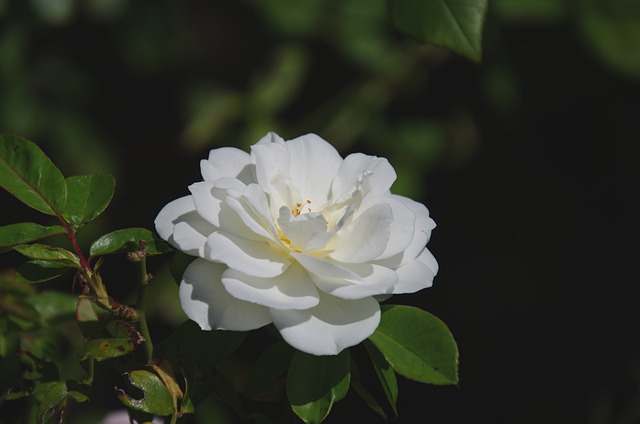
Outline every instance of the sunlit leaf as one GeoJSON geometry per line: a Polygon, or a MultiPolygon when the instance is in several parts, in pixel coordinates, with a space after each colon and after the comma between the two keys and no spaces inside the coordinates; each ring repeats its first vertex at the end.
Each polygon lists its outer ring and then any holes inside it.
{"type": "Polygon", "coordinates": [[[250,397],[256,399],[270,399],[279,394],[268,391],[285,372],[289,366],[294,351],[293,348],[283,341],[278,341],[263,352],[253,365],[251,369],[245,390],[245,394],[250,397]]]}
{"type": "Polygon", "coordinates": [[[138,246],[141,240],[146,241],[146,248],[147,256],[152,256],[173,251],[173,249],[165,242],[154,234],[149,230],[142,228],[127,228],[109,233],[101,237],[92,244],[90,248],[90,255],[97,256],[116,253],[134,251],[138,246]]]}
{"type": "Polygon", "coordinates": [[[79,227],[83,224],[91,221],[98,217],[106,208],[110,202],[113,196],[115,187],[115,181],[114,177],[108,174],[96,174],[94,175],[75,176],[66,178],[67,190],[67,200],[63,214],[64,219],[75,228],[79,227]]]}
{"type": "Polygon", "coordinates": [[[73,253],[63,248],[35,243],[33,244],[16,246],[14,249],[25,256],[32,259],[44,261],[55,262],[68,267],[80,268],[80,262],[78,257],[73,253]]]}
{"type": "Polygon", "coordinates": [[[66,183],[62,174],[58,169],[37,145],[30,141],[10,134],[0,134],[0,186],[27,205],[41,212],[51,215],[60,214],[64,208],[67,194],[66,183]]]}
{"type": "MultiPolygon", "coordinates": [[[[131,386],[142,392],[140,395],[136,394],[129,395],[125,390],[118,388],[116,394],[118,398],[126,407],[143,412],[155,415],[162,416],[171,415],[174,411],[172,397],[160,378],[152,372],[145,370],[135,370],[125,374],[131,386]]],[[[130,392],[136,393],[132,389],[130,392]]]]}
{"type": "Polygon", "coordinates": [[[11,247],[54,235],[66,234],[64,228],[60,226],[50,226],[46,227],[35,223],[26,222],[13,224],[0,227],[0,247],[11,247]]]}
{"type": "Polygon", "coordinates": [[[381,352],[396,372],[410,379],[425,383],[438,384],[456,384],[458,380],[458,350],[452,335],[444,323],[436,317],[418,308],[398,305],[383,305],[380,325],[369,339],[381,352]]]}
{"type": "Polygon", "coordinates": [[[373,364],[373,366],[383,388],[383,390],[392,408],[395,415],[398,416],[397,408],[398,388],[396,376],[394,371],[390,365],[383,356],[379,350],[368,341],[366,341],[365,345],[373,364]]]}
{"type": "Polygon", "coordinates": [[[390,13],[394,26],[401,31],[422,41],[437,44],[448,48],[457,53],[476,61],[480,61],[482,53],[481,43],[483,27],[488,4],[488,0],[388,0],[390,13]]]}
{"type": "Polygon", "coordinates": [[[17,277],[18,282],[36,283],[45,282],[56,278],[66,273],[70,269],[67,265],[56,262],[45,261],[41,260],[32,260],[23,264],[18,268],[17,277]]]}
{"type": "Polygon", "coordinates": [[[316,424],[322,422],[328,415],[334,403],[345,396],[349,386],[350,378],[350,358],[348,349],[335,356],[315,356],[298,351],[294,353],[289,370],[287,382],[287,395],[292,408],[296,415],[308,424],[316,424]]]}

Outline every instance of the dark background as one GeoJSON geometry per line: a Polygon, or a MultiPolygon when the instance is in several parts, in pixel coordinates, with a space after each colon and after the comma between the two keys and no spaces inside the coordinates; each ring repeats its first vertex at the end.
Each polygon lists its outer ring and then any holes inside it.
{"type": "MultiPolygon", "coordinates": [[[[52,7],[45,1],[24,2],[0,0],[0,129],[35,140],[67,175],[108,171],[117,176],[118,188],[110,210],[87,230],[85,243],[106,231],[133,226],[150,227],[163,204],[187,193],[186,187],[199,179],[199,161],[212,148],[230,145],[246,148],[271,129],[288,139],[313,131],[334,144],[345,155],[354,151],[388,157],[400,175],[394,190],[426,203],[438,225],[429,244],[441,267],[432,289],[393,300],[422,307],[447,322],[460,348],[460,386],[432,387],[400,379],[399,422],[461,423],[483,421],[502,423],[635,423],[640,421],[640,349],[636,345],[640,320],[637,306],[638,196],[637,146],[640,132],[640,9],[632,1],[493,1],[484,27],[484,61],[478,65],[435,46],[424,46],[392,31],[383,0],[241,2],[96,0],[52,7]]],[[[169,280],[162,259],[152,263],[160,274],[154,322],[159,339],[185,318],[176,307],[176,286],[169,280]]],[[[379,420],[352,392],[345,401],[336,404],[328,422],[379,420]]],[[[0,213],[6,223],[41,219],[5,193],[0,193],[0,213]]],[[[128,284],[111,286],[111,294],[127,297],[128,284]]],[[[20,263],[18,256],[4,255],[1,269],[20,263]]],[[[125,281],[116,270],[111,280],[125,281]]],[[[118,407],[107,398],[102,407],[118,407]]]]}

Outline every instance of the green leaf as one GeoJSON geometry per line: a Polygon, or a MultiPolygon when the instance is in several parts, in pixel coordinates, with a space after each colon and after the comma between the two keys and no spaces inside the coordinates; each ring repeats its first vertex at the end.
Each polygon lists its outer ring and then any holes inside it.
{"type": "Polygon", "coordinates": [[[398,390],[397,380],[394,370],[386,360],[379,350],[368,341],[365,341],[365,345],[373,364],[374,369],[378,377],[383,388],[383,390],[396,417],[398,416],[397,408],[398,390]]]}
{"type": "Polygon", "coordinates": [[[68,266],[59,263],[40,260],[32,260],[21,265],[18,269],[16,280],[19,282],[34,283],[38,283],[48,281],[56,278],[67,272],[70,268],[68,266]]]}
{"type": "Polygon", "coordinates": [[[182,324],[169,336],[158,345],[157,349],[163,352],[163,356],[169,356],[178,359],[185,359],[208,365],[213,365],[221,359],[230,355],[241,345],[245,338],[247,333],[243,332],[227,331],[222,330],[214,331],[209,331],[201,330],[195,322],[188,320],[182,324]]]}
{"type": "Polygon", "coordinates": [[[115,187],[115,181],[114,177],[108,174],[89,175],[68,177],[66,181],[68,193],[66,205],[63,214],[64,219],[76,229],[82,225],[95,219],[104,211],[109,204],[113,196],[115,187]]]}
{"type": "Polygon", "coordinates": [[[640,24],[640,9],[636,0],[580,0],[575,8],[580,33],[584,39],[585,43],[608,69],[627,77],[640,79],[640,24]]]}
{"type": "Polygon", "coordinates": [[[78,257],[73,253],[63,248],[35,243],[33,244],[16,246],[14,249],[28,258],[44,261],[55,262],[68,267],[80,268],[80,262],[78,257]]]}
{"type": "Polygon", "coordinates": [[[27,205],[41,212],[51,215],[60,214],[64,208],[67,194],[66,182],[62,174],[40,148],[32,142],[23,138],[8,134],[0,134],[0,186],[5,189],[18,199],[27,205]]]}
{"type": "Polygon", "coordinates": [[[151,256],[174,251],[166,242],[165,242],[154,234],[149,230],[142,228],[127,228],[109,233],[101,237],[92,244],[90,248],[90,252],[91,256],[97,256],[116,253],[133,251],[137,249],[140,241],[143,240],[146,242],[146,248],[147,256],[151,256]]]}
{"type": "Polygon", "coordinates": [[[38,423],[57,423],[62,422],[62,418],[70,398],[78,402],[84,402],[89,399],[87,394],[91,388],[86,385],[82,385],[72,381],[57,381],[59,382],[46,383],[42,389],[42,398],[38,413],[38,423]]]}
{"type": "Polygon", "coordinates": [[[51,290],[45,290],[29,296],[26,300],[38,311],[45,322],[50,323],[53,321],[58,321],[75,319],[76,302],[78,301],[78,296],[51,290]]]}
{"type": "Polygon", "coordinates": [[[176,250],[170,262],[170,272],[173,278],[176,283],[180,284],[183,275],[188,265],[196,259],[196,257],[186,254],[180,251],[176,250]]]}
{"type": "Polygon", "coordinates": [[[142,392],[141,395],[133,397],[128,394],[121,388],[116,388],[118,399],[127,407],[139,411],[155,415],[162,416],[170,415],[174,412],[173,403],[173,399],[171,395],[160,378],[155,374],[149,371],[143,370],[135,370],[124,374],[129,381],[130,385],[142,392]]]}
{"type": "Polygon", "coordinates": [[[358,395],[364,400],[368,407],[387,421],[387,416],[384,410],[380,405],[375,398],[365,387],[361,382],[359,368],[358,370],[357,362],[352,360],[351,363],[351,386],[358,395]]]}
{"type": "Polygon", "coordinates": [[[267,349],[256,361],[253,365],[246,384],[245,393],[247,396],[257,400],[268,400],[277,397],[278,393],[273,393],[269,390],[285,372],[289,366],[292,356],[294,352],[293,348],[283,341],[278,341],[267,349]]]}
{"type": "Polygon", "coordinates": [[[458,350],[454,339],[445,324],[436,317],[418,308],[398,305],[383,305],[380,325],[369,339],[378,348],[395,371],[408,378],[419,382],[435,384],[456,384],[458,380],[458,350]]]}
{"type": "Polygon", "coordinates": [[[26,222],[13,224],[0,227],[0,247],[11,247],[30,242],[43,238],[55,235],[65,234],[65,229],[60,226],[50,226],[46,227],[35,223],[26,222]]]}
{"type": "Polygon", "coordinates": [[[483,27],[488,4],[488,0],[388,0],[390,13],[394,26],[399,30],[424,42],[429,42],[446,47],[457,53],[476,61],[480,61],[482,53],[481,42],[483,27]]]}
{"type": "Polygon", "coordinates": [[[346,394],[350,381],[350,358],[348,348],[336,356],[315,356],[298,351],[294,353],[289,370],[287,382],[287,395],[293,411],[307,424],[317,424],[323,421],[328,415],[332,407],[333,403],[343,398],[346,394]]]}
{"type": "Polygon", "coordinates": [[[137,347],[130,337],[116,337],[114,338],[97,338],[86,341],[80,348],[78,354],[81,360],[91,357],[99,361],[114,358],[125,355],[133,351],[137,347]]]}

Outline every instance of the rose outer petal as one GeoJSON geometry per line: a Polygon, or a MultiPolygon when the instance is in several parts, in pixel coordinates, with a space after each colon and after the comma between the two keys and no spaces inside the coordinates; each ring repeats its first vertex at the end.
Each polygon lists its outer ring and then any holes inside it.
{"type": "Polygon", "coordinates": [[[223,273],[221,281],[228,293],[238,299],[277,309],[308,309],[317,305],[319,301],[318,292],[313,282],[308,274],[300,265],[294,264],[287,269],[283,274],[274,278],[260,278],[247,275],[241,272],[229,269],[223,273]]]}
{"type": "Polygon", "coordinates": [[[171,245],[188,254],[196,256],[203,256],[207,237],[217,229],[212,225],[206,221],[196,212],[192,196],[185,196],[169,203],[161,210],[155,220],[155,224],[156,230],[162,239],[168,241],[171,245]]]}
{"type": "Polygon", "coordinates": [[[396,294],[409,293],[413,293],[432,286],[434,277],[438,269],[433,255],[425,248],[421,254],[413,261],[397,269],[396,272],[399,278],[397,284],[392,287],[391,293],[396,294]]]}
{"type": "Polygon", "coordinates": [[[249,154],[239,149],[230,147],[223,147],[211,150],[208,159],[200,162],[202,175],[204,180],[212,182],[222,177],[234,177],[247,184],[254,182],[253,172],[249,154]]]}
{"type": "Polygon", "coordinates": [[[345,300],[320,292],[320,301],[317,307],[305,310],[281,310],[271,309],[270,311],[274,324],[286,342],[298,350],[318,356],[325,355],[336,355],[344,349],[358,344],[373,334],[380,321],[380,310],[378,302],[371,297],[358,300],[345,300]]]}
{"type": "Polygon", "coordinates": [[[194,321],[204,330],[222,329],[236,331],[246,331],[256,329],[271,323],[271,317],[268,308],[237,299],[227,293],[221,282],[221,275],[227,269],[226,265],[213,263],[202,259],[196,259],[186,269],[179,288],[179,296],[182,307],[188,317],[194,321]]]}

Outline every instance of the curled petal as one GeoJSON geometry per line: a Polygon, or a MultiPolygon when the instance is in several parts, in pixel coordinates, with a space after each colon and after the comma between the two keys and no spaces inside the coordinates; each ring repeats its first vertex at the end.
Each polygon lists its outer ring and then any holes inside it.
{"type": "Polygon", "coordinates": [[[250,155],[240,149],[227,147],[211,150],[207,160],[202,160],[200,164],[201,166],[201,173],[205,181],[214,181],[222,177],[232,177],[237,179],[246,184],[254,182],[254,177],[253,164],[250,163],[250,155]]]}
{"type": "Polygon", "coordinates": [[[434,277],[439,269],[436,261],[432,254],[425,248],[422,253],[413,261],[397,269],[396,272],[398,276],[398,283],[392,287],[392,294],[413,293],[432,286],[434,277]]]}
{"type": "Polygon", "coordinates": [[[217,229],[212,225],[203,219],[196,211],[192,196],[186,196],[175,200],[166,205],[160,212],[155,220],[156,230],[161,237],[175,247],[188,254],[196,256],[203,256],[207,237],[217,229]]]}
{"type": "Polygon", "coordinates": [[[271,314],[274,324],[286,342],[295,348],[304,352],[318,356],[325,355],[336,355],[344,349],[362,342],[374,332],[380,322],[380,310],[378,302],[370,296],[359,300],[345,300],[320,292],[320,301],[317,307],[305,310],[281,310],[271,309],[271,314]]]}
{"type": "Polygon", "coordinates": [[[376,258],[384,252],[390,237],[391,225],[393,221],[392,209],[390,205],[385,203],[379,203],[367,209],[359,217],[349,224],[340,229],[328,245],[328,247],[334,251],[330,254],[330,257],[340,262],[357,263],[367,262],[376,258]]]}
{"type": "Polygon", "coordinates": [[[179,296],[182,307],[188,317],[195,322],[204,330],[222,329],[236,331],[246,331],[259,328],[270,323],[271,319],[268,308],[234,298],[226,292],[221,282],[221,276],[227,268],[222,264],[215,264],[202,259],[196,259],[186,269],[179,288],[179,296]]]}
{"type": "Polygon", "coordinates": [[[352,193],[354,186],[359,187],[365,196],[370,194],[377,196],[384,194],[388,191],[397,177],[393,168],[389,163],[387,159],[367,155],[360,153],[355,153],[346,157],[342,163],[339,169],[331,187],[331,194],[334,199],[339,199],[343,193],[352,193]]]}
{"type": "Polygon", "coordinates": [[[327,232],[327,221],[321,214],[313,213],[305,213],[294,217],[287,207],[283,206],[279,211],[278,224],[285,236],[291,242],[291,248],[306,252],[312,252],[323,248],[327,243],[333,234],[327,232]]]}
{"type": "Polygon", "coordinates": [[[313,204],[322,205],[327,201],[332,181],[343,161],[340,155],[333,146],[315,134],[307,134],[289,141],[285,144],[291,159],[288,174],[293,180],[303,196],[312,200],[313,204]]]}
{"type": "Polygon", "coordinates": [[[282,275],[272,278],[261,278],[250,276],[235,270],[229,269],[222,274],[222,283],[229,294],[238,299],[277,309],[308,309],[317,305],[319,301],[319,296],[314,284],[306,271],[300,265],[291,265],[282,275]]]}
{"type": "Polygon", "coordinates": [[[398,275],[395,271],[379,265],[371,264],[341,264],[341,266],[359,276],[359,280],[339,279],[328,278],[322,275],[312,274],[311,277],[319,289],[334,296],[346,299],[361,299],[369,296],[385,294],[389,292],[398,281],[398,275]]]}
{"type": "Polygon", "coordinates": [[[228,230],[238,236],[256,240],[256,235],[262,238],[272,241],[278,240],[277,231],[274,224],[264,191],[256,184],[251,184],[244,190],[242,195],[239,198],[227,197],[224,201],[243,223],[241,226],[231,226],[228,230]],[[247,234],[249,229],[252,234],[247,234]]]}
{"type": "Polygon", "coordinates": [[[290,255],[297,260],[299,264],[303,266],[308,271],[313,274],[322,276],[326,278],[335,279],[344,279],[352,281],[362,282],[362,278],[356,273],[339,264],[335,263],[335,261],[327,260],[313,256],[301,253],[291,252],[290,255]]]}
{"type": "Polygon", "coordinates": [[[225,263],[228,267],[256,277],[268,278],[280,275],[289,267],[290,261],[282,251],[278,251],[265,242],[256,241],[244,239],[230,234],[223,234],[219,232],[215,232],[208,237],[205,252],[206,259],[218,262],[225,263]]]}

